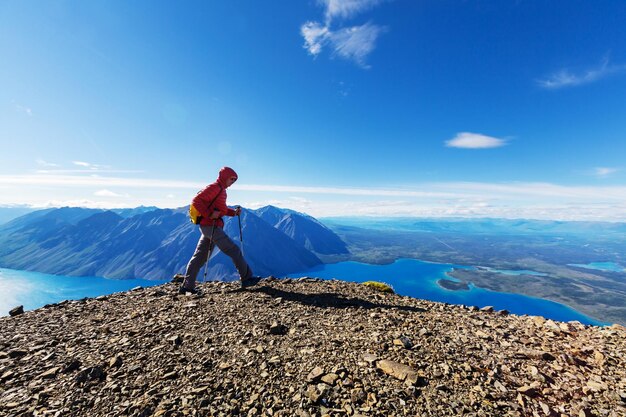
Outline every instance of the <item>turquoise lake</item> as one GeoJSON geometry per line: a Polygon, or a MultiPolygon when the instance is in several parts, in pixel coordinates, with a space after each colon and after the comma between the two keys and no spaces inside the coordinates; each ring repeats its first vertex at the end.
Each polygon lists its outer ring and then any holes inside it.
{"type": "Polygon", "coordinates": [[[611,323],[601,322],[585,315],[565,305],[548,300],[516,294],[495,292],[470,285],[469,290],[462,290],[456,291],[443,288],[436,282],[441,279],[455,280],[445,274],[455,268],[469,268],[465,266],[424,262],[412,259],[401,259],[391,264],[383,265],[376,265],[353,262],[345,262],[323,265],[300,273],[287,275],[291,277],[297,277],[306,276],[330,279],[334,278],[347,281],[362,282],[373,280],[384,282],[391,285],[398,294],[434,301],[455,304],[480,307],[491,306],[498,310],[505,309],[512,313],[520,315],[537,315],[560,321],[578,321],[585,324],[606,325],[611,323]]]}
{"type": "MultiPolygon", "coordinates": [[[[309,276],[330,279],[334,278],[347,281],[362,282],[372,280],[385,282],[393,286],[398,294],[434,301],[483,307],[489,305],[497,309],[505,309],[515,314],[538,315],[561,321],[577,320],[585,324],[603,325],[610,324],[598,321],[562,304],[542,299],[516,294],[494,292],[470,285],[469,290],[454,291],[443,288],[436,283],[440,278],[452,279],[445,274],[455,268],[469,268],[465,266],[424,262],[412,259],[401,259],[391,264],[383,265],[376,265],[353,262],[345,262],[324,265],[305,271],[287,275],[291,277],[309,276]]],[[[30,310],[65,300],[75,300],[129,290],[137,286],[150,286],[159,285],[165,282],[138,279],[126,280],[118,280],[95,277],[72,277],[0,268],[0,316],[8,315],[9,310],[19,305],[23,305],[25,310],[30,310]]],[[[516,271],[502,271],[509,274],[516,271]]]]}
{"type": "Polygon", "coordinates": [[[626,268],[616,263],[610,262],[594,262],[587,264],[569,264],[570,266],[574,266],[588,269],[604,271],[613,272],[626,272],[626,268]]]}
{"type": "Polygon", "coordinates": [[[56,303],[65,300],[76,300],[87,297],[95,297],[131,289],[138,286],[146,287],[162,284],[162,281],[153,281],[138,279],[118,280],[95,277],[76,277],[60,276],[34,272],[13,270],[0,268],[0,316],[8,316],[8,311],[17,306],[23,305],[25,310],[32,310],[48,304],[56,303]]]}

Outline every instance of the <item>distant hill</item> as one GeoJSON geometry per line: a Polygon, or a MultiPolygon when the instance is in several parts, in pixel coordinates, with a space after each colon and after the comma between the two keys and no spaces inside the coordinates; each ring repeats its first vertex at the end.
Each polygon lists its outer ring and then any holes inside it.
{"type": "Polygon", "coordinates": [[[347,254],[348,250],[346,244],[332,231],[327,227],[311,216],[286,209],[282,209],[269,205],[254,211],[254,213],[271,225],[278,229],[309,250],[321,255],[340,254],[347,254]]]}
{"type": "Polygon", "coordinates": [[[133,217],[138,214],[141,214],[156,210],[158,210],[158,207],[152,206],[140,206],[135,208],[115,209],[109,210],[125,218],[133,217]]]}
{"type": "MultiPolygon", "coordinates": [[[[111,278],[169,279],[174,273],[182,273],[195,248],[199,235],[198,228],[188,221],[185,208],[175,209],[139,208],[135,212],[122,210],[110,211],[80,208],[62,208],[37,211],[16,219],[0,227],[0,266],[9,268],[75,276],[101,276],[111,278]]],[[[323,262],[304,245],[264,220],[251,211],[244,210],[241,217],[244,240],[244,250],[246,258],[257,275],[279,275],[308,269],[323,262]]],[[[231,260],[216,249],[210,262],[208,279],[216,280],[230,280],[238,278],[231,260]]],[[[239,224],[236,218],[225,218],[225,232],[239,243],[239,224]]],[[[298,233],[299,238],[305,241],[320,241],[316,233],[326,234],[324,229],[310,228],[307,233],[298,233]]],[[[301,222],[295,212],[290,214],[294,221],[301,222]]],[[[308,217],[303,223],[312,222],[308,217]]]]}
{"type": "Polygon", "coordinates": [[[330,217],[324,219],[325,224],[329,224],[334,230],[338,227],[357,227],[367,229],[412,232],[470,234],[478,235],[483,234],[512,235],[575,235],[579,236],[592,235],[597,238],[604,236],[612,238],[619,237],[626,237],[626,223],[587,221],[565,221],[521,219],[477,218],[392,218],[370,217],[330,217]]]}
{"type": "Polygon", "coordinates": [[[4,224],[16,218],[31,212],[35,211],[36,209],[27,206],[23,206],[0,206],[0,225],[4,224]]]}

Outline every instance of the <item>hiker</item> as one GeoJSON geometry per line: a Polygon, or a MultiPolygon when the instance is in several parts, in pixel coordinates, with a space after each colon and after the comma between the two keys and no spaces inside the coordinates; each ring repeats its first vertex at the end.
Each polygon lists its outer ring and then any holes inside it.
{"type": "Polygon", "coordinates": [[[190,207],[190,214],[193,223],[199,224],[201,235],[195,251],[188,264],[183,283],[179,289],[179,293],[183,294],[187,292],[196,293],[195,285],[197,274],[208,259],[213,245],[217,246],[222,252],[231,258],[240,276],[242,287],[248,287],[257,284],[261,278],[254,277],[251,269],[245,260],[240,249],[223,231],[224,222],[222,216],[240,216],[241,206],[234,209],[229,208],[226,203],[227,196],[226,189],[232,185],[238,178],[236,173],[231,167],[223,167],[219,172],[218,179],[199,192],[194,198],[190,207]]]}

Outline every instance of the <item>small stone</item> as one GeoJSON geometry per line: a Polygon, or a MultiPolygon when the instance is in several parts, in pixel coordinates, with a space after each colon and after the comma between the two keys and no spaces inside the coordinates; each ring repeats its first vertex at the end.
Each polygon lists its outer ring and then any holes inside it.
{"type": "Polygon", "coordinates": [[[531,397],[535,397],[539,394],[538,393],[537,389],[533,387],[525,385],[517,389],[518,392],[527,396],[531,397]]]}
{"type": "Polygon", "coordinates": [[[597,392],[604,391],[608,389],[607,385],[601,382],[593,381],[587,381],[587,387],[592,390],[590,391],[597,392]]]}
{"type": "Polygon", "coordinates": [[[50,378],[54,378],[59,371],[60,371],[60,367],[54,367],[50,369],[39,375],[40,378],[44,378],[45,379],[50,378]]]}
{"type": "Polygon", "coordinates": [[[557,333],[561,332],[561,328],[560,327],[557,323],[552,320],[548,320],[544,323],[544,327],[557,333]]]}
{"type": "Polygon", "coordinates": [[[581,417],[594,417],[594,415],[590,409],[588,408],[583,408],[579,411],[578,416],[581,417]]]}
{"type": "Polygon", "coordinates": [[[416,371],[412,368],[408,366],[398,362],[387,360],[381,360],[377,362],[376,366],[385,373],[409,384],[415,384],[418,380],[418,376],[416,371]]]}
{"type": "Polygon", "coordinates": [[[545,324],[546,320],[546,319],[540,316],[534,316],[531,318],[533,322],[537,327],[541,327],[545,324]]]}
{"type": "Polygon", "coordinates": [[[355,404],[360,404],[364,402],[367,398],[367,395],[365,391],[361,388],[355,388],[351,390],[351,402],[355,404]]]}
{"type": "Polygon", "coordinates": [[[329,385],[335,385],[336,381],[340,378],[339,377],[337,374],[333,373],[329,373],[321,377],[321,381],[322,381],[329,385]]]}
{"type": "Polygon", "coordinates": [[[307,389],[306,394],[309,399],[314,403],[319,403],[328,391],[328,386],[325,384],[318,384],[316,385],[312,385],[307,389]]]}
{"type": "Polygon", "coordinates": [[[487,306],[480,308],[480,311],[485,312],[492,312],[494,311],[494,307],[492,306],[487,306]]]}
{"type": "Polygon", "coordinates": [[[175,379],[179,376],[178,375],[176,371],[174,371],[164,374],[162,378],[167,380],[168,379],[175,379]]]}
{"type": "Polygon", "coordinates": [[[4,381],[12,379],[16,374],[12,371],[10,370],[8,371],[7,371],[3,374],[0,377],[0,381],[4,381]]]}
{"type": "Polygon", "coordinates": [[[12,317],[19,315],[24,313],[23,305],[21,305],[14,308],[9,311],[9,315],[12,317]]]}
{"type": "Polygon", "coordinates": [[[80,371],[80,372],[76,377],[77,382],[84,382],[88,380],[97,380],[101,381],[106,378],[106,374],[99,365],[92,367],[86,368],[80,371]]]}
{"type": "Polygon", "coordinates": [[[206,386],[202,386],[204,387],[200,387],[192,389],[192,394],[195,395],[199,395],[205,393],[208,389],[210,387],[206,386]]]}
{"type": "Polygon", "coordinates": [[[182,344],[183,340],[179,335],[177,335],[169,338],[168,341],[169,341],[175,346],[179,346],[182,344]]]}
{"type": "Polygon", "coordinates": [[[21,357],[27,355],[28,352],[24,350],[19,349],[15,349],[8,352],[8,356],[13,359],[21,357]]]}
{"type": "Polygon", "coordinates": [[[77,370],[80,369],[81,365],[82,365],[80,361],[78,360],[73,360],[65,366],[62,370],[61,372],[64,373],[69,373],[77,370]]]}
{"type": "Polygon", "coordinates": [[[405,348],[406,349],[411,349],[413,345],[411,341],[408,337],[404,336],[402,336],[398,338],[393,340],[393,344],[397,346],[401,346],[405,348]]]}
{"type": "Polygon", "coordinates": [[[120,355],[116,355],[116,356],[110,359],[108,364],[110,368],[118,367],[122,365],[122,359],[120,355]]]}
{"type": "Polygon", "coordinates": [[[540,401],[539,404],[543,411],[545,415],[549,416],[551,415],[551,411],[548,405],[540,401]]]}
{"type": "Polygon", "coordinates": [[[487,340],[492,339],[490,335],[486,333],[481,330],[477,330],[475,334],[482,339],[483,339],[487,340]]]}
{"type": "Polygon", "coordinates": [[[287,330],[287,327],[281,324],[276,321],[275,321],[270,325],[269,332],[270,334],[275,335],[282,335],[286,334],[287,330]]]}
{"type": "Polygon", "coordinates": [[[596,364],[601,365],[603,364],[605,360],[605,356],[599,351],[595,351],[594,354],[594,359],[596,363],[596,364]]]}
{"type": "Polygon", "coordinates": [[[307,376],[307,382],[315,382],[319,381],[324,374],[324,369],[318,366],[317,365],[307,376]]]}
{"type": "Polygon", "coordinates": [[[497,379],[494,383],[494,386],[500,391],[504,393],[508,392],[507,388],[499,381],[497,379]]]}
{"type": "Polygon", "coordinates": [[[363,360],[373,365],[378,360],[378,356],[374,354],[369,353],[365,353],[363,356],[363,360]]]}

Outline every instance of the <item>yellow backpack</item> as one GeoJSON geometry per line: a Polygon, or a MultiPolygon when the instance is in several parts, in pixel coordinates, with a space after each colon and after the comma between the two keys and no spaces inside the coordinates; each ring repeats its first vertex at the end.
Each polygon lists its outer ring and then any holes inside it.
{"type": "Polygon", "coordinates": [[[195,207],[193,204],[190,204],[189,211],[189,215],[190,219],[193,224],[199,224],[202,219],[202,217],[200,213],[195,207]]]}
{"type": "MultiPolygon", "coordinates": [[[[203,218],[199,210],[191,203],[189,209],[189,213],[190,221],[194,224],[200,224],[203,218]]],[[[213,200],[211,202],[208,207],[210,209],[213,205],[218,196],[220,195],[223,190],[222,186],[220,184],[220,190],[213,200]]],[[[197,193],[199,194],[201,191],[197,193]]]]}

